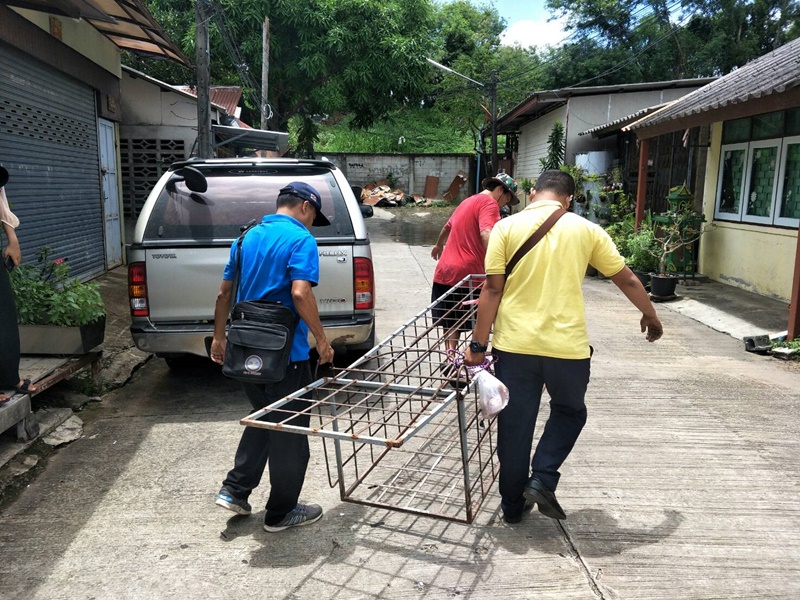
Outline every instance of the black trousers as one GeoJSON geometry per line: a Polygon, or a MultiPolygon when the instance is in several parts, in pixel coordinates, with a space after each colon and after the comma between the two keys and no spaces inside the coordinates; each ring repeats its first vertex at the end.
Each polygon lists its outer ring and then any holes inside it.
{"type": "Polygon", "coordinates": [[[522,494],[529,477],[534,476],[552,490],[556,489],[560,476],[559,469],[573,448],[586,421],[585,395],[590,376],[590,359],[576,360],[560,359],[492,350],[498,358],[495,368],[496,376],[509,388],[509,404],[498,416],[498,458],[500,463],[499,484],[503,510],[508,515],[522,512],[525,502],[522,494]],[[544,385],[550,396],[550,414],[531,460],[531,451],[535,427],[544,385]]]}
{"type": "Polygon", "coordinates": [[[14,298],[7,269],[0,264],[0,389],[16,387],[20,380],[19,372],[20,356],[20,342],[14,298]]]}
{"type": "MultiPolygon", "coordinates": [[[[265,524],[275,525],[296,506],[303,484],[310,455],[308,439],[306,435],[249,427],[245,427],[236,453],[234,466],[222,483],[236,498],[247,499],[252,490],[258,486],[268,463],[271,487],[266,507],[265,524]]],[[[311,383],[311,374],[309,361],[290,363],[285,379],[280,382],[271,385],[241,384],[254,409],[260,409],[311,383]]],[[[279,410],[267,415],[264,420],[272,422],[283,421],[290,415],[279,410]]],[[[296,400],[285,406],[288,411],[300,411],[310,404],[304,400],[296,400]]],[[[293,417],[289,424],[308,427],[310,420],[309,414],[293,417]]]]}

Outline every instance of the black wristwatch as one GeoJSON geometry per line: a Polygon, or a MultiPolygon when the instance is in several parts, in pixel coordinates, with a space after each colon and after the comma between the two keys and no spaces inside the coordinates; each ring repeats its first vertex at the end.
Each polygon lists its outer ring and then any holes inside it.
{"type": "Polygon", "coordinates": [[[488,344],[482,344],[478,341],[473,339],[470,343],[469,346],[470,351],[474,353],[486,353],[488,346],[488,344]]]}

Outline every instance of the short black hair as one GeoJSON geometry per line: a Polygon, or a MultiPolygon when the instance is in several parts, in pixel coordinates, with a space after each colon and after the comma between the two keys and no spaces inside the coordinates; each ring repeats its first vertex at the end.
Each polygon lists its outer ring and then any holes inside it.
{"type": "Polygon", "coordinates": [[[305,200],[293,194],[284,193],[279,195],[276,202],[276,208],[288,207],[291,208],[295,207],[303,203],[305,200]]]}
{"type": "MultiPolygon", "coordinates": [[[[495,179],[491,179],[486,183],[485,188],[486,189],[490,191],[492,191],[498,187],[502,187],[505,188],[506,186],[501,182],[495,179]]],[[[507,191],[509,190],[504,190],[507,191]]]]}
{"type": "Polygon", "coordinates": [[[575,182],[573,177],[569,173],[556,169],[550,169],[542,173],[538,178],[534,187],[535,192],[548,191],[552,192],[558,196],[572,196],[575,192],[575,182]]]}

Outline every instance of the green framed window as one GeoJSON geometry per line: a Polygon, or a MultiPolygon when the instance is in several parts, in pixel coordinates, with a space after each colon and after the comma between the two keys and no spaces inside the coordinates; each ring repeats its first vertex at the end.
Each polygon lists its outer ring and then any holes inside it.
{"type": "Polygon", "coordinates": [[[723,124],[721,152],[719,167],[715,218],[722,220],[792,227],[800,227],[800,107],[728,121],[723,124]]]}

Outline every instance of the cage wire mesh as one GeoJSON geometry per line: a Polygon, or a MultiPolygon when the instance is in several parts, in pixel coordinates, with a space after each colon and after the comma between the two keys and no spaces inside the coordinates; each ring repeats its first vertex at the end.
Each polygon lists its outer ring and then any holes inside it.
{"type": "Polygon", "coordinates": [[[456,367],[446,346],[446,337],[460,331],[457,348],[459,353],[466,349],[477,311],[477,299],[486,276],[471,274],[354,363],[240,420],[243,425],[322,437],[330,487],[338,486],[342,501],[471,523],[495,480],[499,466],[495,457],[496,429],[495,419],[481,419],[476,384],[470,380],[466,367],[456,367]],[[296,426],[291,421],[300,414],[310,414],[309,427],[296,426]]]}

